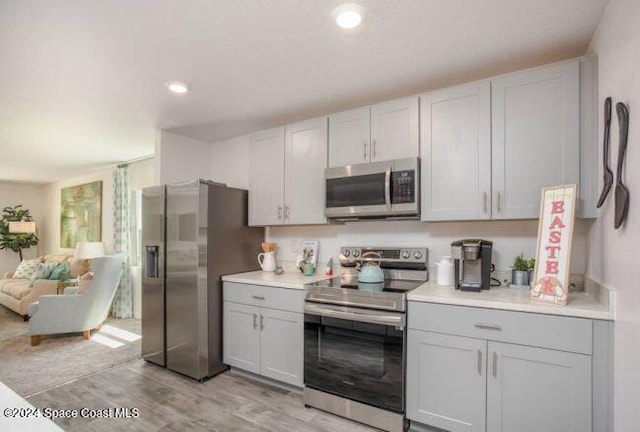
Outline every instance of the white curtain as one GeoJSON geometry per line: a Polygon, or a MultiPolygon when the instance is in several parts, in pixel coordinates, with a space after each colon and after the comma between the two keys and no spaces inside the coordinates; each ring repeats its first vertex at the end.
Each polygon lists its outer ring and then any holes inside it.
{"type": "Polygon", "coordinates": [[[114,250],[114,254],[125,255],[125,266],[123,272],[111,309],[111,315],[116,318],[129,318],[133,317],[133,293],[130,272],[130,261],[129,257],[130,247],[130,216],[128,174],[128,169],[125,165],[124,167],[118,167],[114,173],[114,250]]]}

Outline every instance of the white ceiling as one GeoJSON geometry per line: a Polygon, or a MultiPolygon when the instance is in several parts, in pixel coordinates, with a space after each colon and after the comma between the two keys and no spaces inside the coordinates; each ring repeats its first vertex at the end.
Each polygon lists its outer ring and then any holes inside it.
{"type": "Polygon", "coordinates": [[[99,167],[153,153],[156,130],[164,127],[197,138],[214,141],[303,118],[583,54],[601,18],[607,0],[358,0],[368,10],[363,28],[349,34],[336,28],[331,19],[331,10],[341,2],[334,0],[41,0],[0,0],[0,180],[50,181],[86,173],[99,167]],[[185,96],[168,95],[163,82],[182,79],[192,85],[192,92],[185,96]]]}

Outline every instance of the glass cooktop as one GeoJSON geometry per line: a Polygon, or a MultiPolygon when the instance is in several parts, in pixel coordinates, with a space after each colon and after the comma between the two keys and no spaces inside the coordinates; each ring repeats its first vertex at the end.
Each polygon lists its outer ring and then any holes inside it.
{"type": "Polygon", "coordinates": [[[418,281],[394,279],[386,279],[382,282],[378,283],[363,283],[358,281],[357,277],[349,277],[339,276],[330,279],[308,284],[310,286],[343,289],[349,289],[365,291],[374,291],[396,293],[406,293],[416,288],[425,283],[424,281],[418,281]]]}

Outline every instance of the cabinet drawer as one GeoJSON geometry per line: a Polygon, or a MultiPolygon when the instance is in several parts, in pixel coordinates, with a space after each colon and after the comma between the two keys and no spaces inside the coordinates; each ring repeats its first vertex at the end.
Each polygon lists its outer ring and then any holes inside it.
{"type": "Polygon", "coordinates": [[[304,290],[299,290],[275,287],[246,284],[231,282],[224,282],[223,289],[223,299],[226,301],[288,311],[299,313],[303,313],[304,299],[304,290]]]}
{"type": "Polygon", "coordinates": [[[415,302],[409,302],[408,316],[409,328],[517,344],[553,349],[590,355],[592,351],[592,321],[587,319],[478,308],[415,302]]]}

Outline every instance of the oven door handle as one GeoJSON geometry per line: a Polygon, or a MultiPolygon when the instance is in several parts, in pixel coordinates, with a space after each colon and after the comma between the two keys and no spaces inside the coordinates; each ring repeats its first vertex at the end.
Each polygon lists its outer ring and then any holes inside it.
{"type": "Polygon", "coordinates": [[[386,206],[388,211],[391,211],[392,207],[391,196],[391,167],[387,167],[385,170],[385,200],[386,206]]]}
{"type": "Polygon", "coordinates": [[[340,319],[356,321],[365,323],[378,324],[386,326],[392,326],[399,329],[404,329],[405,325],[405,315],[400,313],[395,314],[373,311],[368,311],[359,309],[330,306],[322,306],[306,303],[303,311],[307,314],[340,319]]]}

